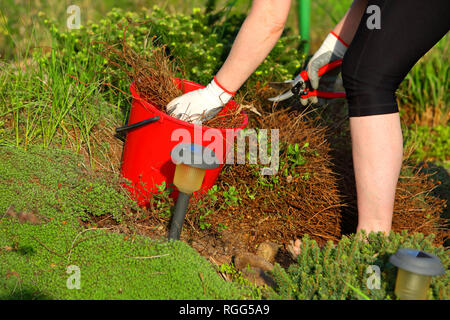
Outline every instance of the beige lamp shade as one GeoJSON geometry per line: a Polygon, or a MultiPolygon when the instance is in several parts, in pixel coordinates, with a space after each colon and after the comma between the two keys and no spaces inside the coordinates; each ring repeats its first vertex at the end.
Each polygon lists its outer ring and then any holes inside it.
{"type": "Polygon", "coordinates": [[[200,189],[207,169],[214,169],[219,167],[218,160],[213,150],[198,144],[186,143],[180,143],[172,150],[171,155],[172,160],[176,165],[173,184],[183,193],[190,194],[200,189]]]}
{"type": "Polygon", "coordinates": [[[439,258],[429,253],[420,250],[412,249],[399,249],[396,253],[389,258],[390,263],[398,267],[395,289],[395,293],[398,298],[402,300],[426,300],[428,291],[431,281],[432,276],[440,275],[444,273],[444,269],[439,258]]]}
{"type": "Polygon", "coordinates": [[[173,182],[176,187],[182,192],[187,193],[185,194],[190,194],[200,189],[205,175],[206,169],[197,168],[181,163],[176,166],[175,173],[173,182]]]}

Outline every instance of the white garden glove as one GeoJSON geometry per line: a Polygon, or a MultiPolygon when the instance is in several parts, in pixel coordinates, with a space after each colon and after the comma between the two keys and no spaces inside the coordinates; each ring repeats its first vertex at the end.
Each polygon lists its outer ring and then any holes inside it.
{"type": "MultiPolygon", "coordinates": [[[[310,83],[313,89],[319,89],[319,82],[323,91],[333,91],[333,87],[340,69],[339,67],[326,73],[322,78],[318,76],[318,72],[321,67],[333,61],[343,58],[348,47],[349,46],[333,32],[330,32],[320,47],[311,58],[307,66],[307,70],[310,83]]],[[[309,103],[318,103],[318,99],[316,96],[312,96],[306,99],[301,99],[302,105],[306,105],[309,103]]],[[[299,80],[300,75],[293,81],[299,80]]]]}
{"type": "Polygon", "coordinates": [[[229,101],[232,97],[234,93],[226,90],[218,83],[215,77],[205,88],[189,92],[172,100],[166,107],[166,110],[168,114],[181,120],[197,124],[202,124],[202,122],[214,118],[229,101]]]}

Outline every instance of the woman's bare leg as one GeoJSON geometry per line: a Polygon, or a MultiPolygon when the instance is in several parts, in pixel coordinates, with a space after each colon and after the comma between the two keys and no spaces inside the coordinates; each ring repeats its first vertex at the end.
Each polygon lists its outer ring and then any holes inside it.
{"type": "Polygon", "coordinates": [[[391,228],[396,188],[402,163],[403,151],[403,141],[400,122],[399,113],[376,115],[350,118],[350,125],[352,144],[352,151],[357,193],[358,221],[357,231],[362,230],[368,232],[381,232],[388,233],[391,228]]]}
{"type": "MultiPolygon", "coordinates": [[[[373,232],[379,232],[388,233],[391,228],[396,188],[402,163],[403,153],[403,140],[400,122],[399,113],[376,115],[361,117],[350,117],[353,163],[356,183],[358,215],[358,222],[357,231],[364,230],[368,233],[373,232]]],[[[288,250],[293,258],[299,254],[301,242],[297,239],[288,245],[288,250]]]]}

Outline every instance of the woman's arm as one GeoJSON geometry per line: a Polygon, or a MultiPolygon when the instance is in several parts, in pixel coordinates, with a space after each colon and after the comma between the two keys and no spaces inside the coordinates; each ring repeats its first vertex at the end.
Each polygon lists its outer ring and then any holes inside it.
{"type": "Polygon", "coordinates": [[[254,0],[249,14],[245,20],[234,42],[231,50],[224,64],[211,82],[205,88],[192,91],[174,99],[166,107],[167,113],[184,121],[200,124],[204,121],[213,118],[225,106],[235,93],[263,61],[275,45],[282,33],[289,11],[291,0],[254,0]]]}
{"type": "Polygon", "coordinates": [[[341,20],[335,27],[332,31],[339,36],[344,42],[348,44],[352,41],[360,22],[362,16],[367,5],[368,0],[355,0],[344,16],[341,20]]]}
{"type": "Polygon", "coordinates": [[[291,0],[254,0],[249,14],[245,20],[234,42],[228,57],[216,76],[218,82],[229,91],[237,91],[264,60],[273,48],[283,32],[284,26],[287,19],[291,3],[291,0]]]}

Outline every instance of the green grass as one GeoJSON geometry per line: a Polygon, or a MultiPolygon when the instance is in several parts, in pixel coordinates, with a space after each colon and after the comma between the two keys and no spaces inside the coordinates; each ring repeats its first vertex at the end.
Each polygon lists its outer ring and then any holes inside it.
{"type": "Polygon", "coordinates": [[[413,147],[414,151],[411,157],[417,161],[430,161],[447,169],[450,170],[450,126],[439,125],[432,127],[412,124],[409,128],[404,128],[405,144],[405,148],[413,147]]]}
{"type": "Polygon", "coordinates": [[[125,214],[129,214],[128,208],[133,205],[127,201],[126,196],[115,190],[118,185],[83,170],[79,159],[65,151],[33,148],[26,152],[14,148],[2,147],[0,157],[0,299],[238,299],[243,297],[244,291],[220,278],[211,265],[192,248],[180,241],[168,242],[153,240],[137,235],[128,236],[99,229],[85,229],[80,223],[79,219],[89,220],[91,216],[112,216],[119,220],[125,214]],[[18,212],[34,212],[44,222],[40,225],[20,224],[16,219],[3,214],[13,204],[18,212]],[[65,273],[69,265],[79,266],[81,273],[81,289],[68,289],[66,283],[71,274],[65,273]]]}
{"type": "Polygon", "coordinates": [[[361,292],[362,291],[358,289],[351,285],[347,283],[348,288],[349,287],[355,292],[365,300],[371,300],[368,296],[361,292]]]}
{"type": "Polygon", "coordinates": [[[101,86],[82,84],[95,80],[99,82],[109,82],[111,77],[106,76],[101,73],[106,62],[101,56],[87,53],[87,48],[94,48],[89,44],[91,40],[85,37],[77,38],[76,34],[65,34],[58,37],[59,33],[53,26],[49,26],[54,50],[48,50],[36,48],[32,50],[30,42],[22,60],[11,63],[5,63],[0,74],[0,115],[3,132],[0,136],[0,144],[19,146],[27,150],[29,145],[40,144],[46,147],[57,145],[63,147],[67,146],[78,153],[83,147],[91,157],[91,166],[93,166],[94,143],[92,139],[92,133],[95,127],[101,122],[113,127],[124,121],[123,104],[129,104],[125,97],[118,96],[111,91],[105,92],[101,86]]]}
{"type": "Polygon", "coordinates": [[[442,40],[437,43],[435,47],[426,54],[412,69],[408,74],[402,83],[398,94],[401,105],[408,106],[407,112],[412,112],[418,118],[422,118],[426,112],[430,112],[435,115],[435,119],[428,119],[439,125],[445,125],[448,120],[448,115],[450,111],[450,94],[448,77],[450,69],[448,54],[448,47],[450,43],[450,38],[446,35],[442,40]]]}

